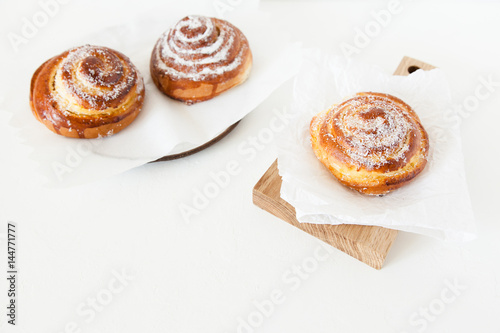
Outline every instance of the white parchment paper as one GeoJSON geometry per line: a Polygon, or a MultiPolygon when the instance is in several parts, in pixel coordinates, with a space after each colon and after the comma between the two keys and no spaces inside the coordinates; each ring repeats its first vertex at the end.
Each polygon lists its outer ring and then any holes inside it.
{"type": "Polygon", "coordinates": [[[279,172],[283,179],[281,196],[295,207],[299,222],[326,224],[353,224],[382,226],[455,241],[467,241],[475,238],[475,225],[465,178],[461,141],[458,123],[452,123],[449,111],[451,102],[449,86],[442,71],[438,69],[427,71],[419,70],[406,77],[389,75],[380,69],[366,64],[352,62],[340,57],[326,55],[317,50],[307,50],[301,69],[295,79],[292,111],[295,116],[294,121],[278,139],[278,160],[279,172]],[[314,115],[349,96],[361,91],[370,91],[388,93],[400,98],[415,109],[430,137],[429,161],[423,172],[411,183],[383,197],[363,195],[340,184],[315,156],[310,144],[309,124],[314,115]]]}
{"type": "MultiPolygon", "coordinates": [[[[145,104],[140,114],[129,127],[117,134],[106,138],[90,140],[72,139],[56,135],[34,120],[25,95],[28,85],[16,99],[23,102],[20,106],[23,119],[17,119],[17,123],[29,124],[20,132],[23,142],[33,148],[31,156],[39,165],[39,172],[48,179],[48,184],[54,186],[65,186],[89,182],[116,174],[165,156],[189,150],[208,142],[245,116],[262,102],[278,87],[297,72],[300,66],[300,45],[288,41],[287,35],[275,29],[267,16],[256,12],[230,21],[243,31],[249,41],[253,56],[253,66],[250,76],[246,82],[208,101],[189,106],[166,97],[156,88],[150,76],[149,67],[151,52],[157,40],[163,32],[175,24],[181,17],[169,17],[164,14],[160,17],[144,18],[140,21],[133,20],[128,25],[108,28],[96,34],[79,38],[74,46],[85,44],[101,45],[113,48],[127,55],[137,67],[145,80],[146,90],[145,104]]],[[[54,50],[54,56],[65,50],[54,50]]]]}

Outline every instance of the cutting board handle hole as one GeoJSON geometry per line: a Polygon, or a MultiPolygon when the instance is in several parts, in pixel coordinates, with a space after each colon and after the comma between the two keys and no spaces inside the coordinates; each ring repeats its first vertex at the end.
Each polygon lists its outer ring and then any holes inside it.
{"type": "Polygon", "coordinates": [[[407,69],[410,74],[420,69],[420,67],[413,65],[411,66],[409,66],[408,69],[407,69]]]}

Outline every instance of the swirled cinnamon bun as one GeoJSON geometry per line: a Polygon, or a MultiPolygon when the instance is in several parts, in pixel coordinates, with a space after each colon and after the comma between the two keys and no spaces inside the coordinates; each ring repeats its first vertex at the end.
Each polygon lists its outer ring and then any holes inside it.
{"type": "Polygon", "coordinates": [[[357,95],[316,115],[311,121],[310,128],[312,147],[317,157],[341,183],[362,193],[374,195],[385,194],[400,187],[414,179],[425,168],[429,147],[428,136],[417,115],[411,107],[398,98],[387,94],[368,92],[358,93],[357,95]]]}
{"type": "Polygon", "coordinates": [[[190,104],[210,99],[235,86],[245,81],[249,75],[252,64],[252,56],[247,39],[240,30],[228,22],[220,19],[198,16],[188,16],[179,21],[173,28],[163,34],[157,42],[152,52],[150,67],[152,78],[158,88],[169,97],[190,104]]]}
{"type": "Polygon", "coordinates": [[[55,133],[68,137],[81,138],[94,138],[107,136],[119,132],[130,124],[140,112],[144,101],[144,85],[143,80],[139,73],[128,57],[114,50],[104,47],[86,45],[71,49],[50,59],[40,66],[34,74],[31,81],[30,98],[30,103],[33,113],[38,120],[55,133]]]}

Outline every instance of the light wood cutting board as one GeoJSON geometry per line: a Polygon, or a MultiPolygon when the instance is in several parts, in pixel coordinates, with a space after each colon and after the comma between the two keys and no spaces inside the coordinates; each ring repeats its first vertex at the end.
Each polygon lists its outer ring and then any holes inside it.
{"type": "MultiPolygon", "coordinates": [[[[254,204],[296,227],[312,235],[357,259],[376,269],[381,269],[389,250],[399,231],[376,226],[348,225],[325,225],[305,223],[301,223],[297,221],[294,207],[280,197],[280,192],[282,180],[279,175],[276,160],[256,184],[253,190],[253,200],[254,204]]],[[[395,71],[394,75],[407,75],[419,69],[428,70],[436,67],[409,57],[404,57],[395,71]]]]}

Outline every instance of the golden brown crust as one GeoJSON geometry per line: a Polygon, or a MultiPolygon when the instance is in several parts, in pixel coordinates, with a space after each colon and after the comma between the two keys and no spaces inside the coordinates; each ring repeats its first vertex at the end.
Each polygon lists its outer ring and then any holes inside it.
{"type": "Polygon", "coordinates": [[[188,16],[179,21],[173,28],[162,35],[157,42],[152,52],[150,64],[151,75],[156,86],[169,97],[190,104],[208,100],[245,81],[249,75],[252,65],[252,54],[247,40],[241,31],[228,22],[220,19],[197,16],[188,16]]]}
{"type": "Polygon", "coordinates": [[[136,68],[126,56],[109,48],[85,45],[67,51],[48,60],[37,69],[32,77],[30,89],[30,106],[36,118],[52,131],[63,136],[77,138],[94,138],[107,136],[117,133],[129,125],[139,113],[142,107],[145,93],[143,80],[136,68]]]}
{"type": "Polygon", "coordinates": [[[357,94],[353,97],[313,117],[310,128],[312,147],[317,157],[334,175],[341,183],[359,192],[372,195],[385,194],[400,187],[414,179],[425,168],[429,147],[428,136],[418,117],[411,107],[396,97],[386,94],[369,92],[357,94]]]}

